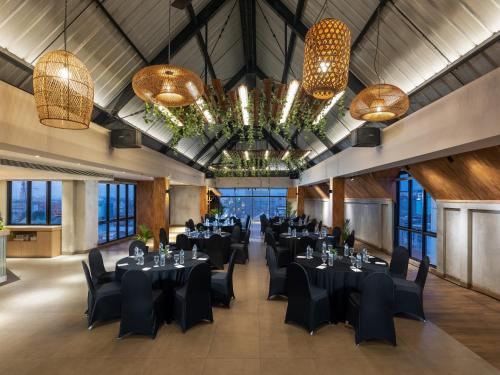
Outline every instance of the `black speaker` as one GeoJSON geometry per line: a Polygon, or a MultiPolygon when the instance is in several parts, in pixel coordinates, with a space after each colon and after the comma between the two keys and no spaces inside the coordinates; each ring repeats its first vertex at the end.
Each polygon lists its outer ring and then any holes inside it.
{"type": "Polygon", "coordinates": [[[380,129],[378,128],[365,127],[361,127],[354,130],[351,134],[351,143],[353,147],[375,147],[380,145],[380,129]]]}
{"type": "Polygon", "coordinates": [[[127,129],[117,129],[111,130],[111,135],[110,139],[112,147],[117,148],[141,148],[141,133],[135,129],[129,128],[127,129]]]}

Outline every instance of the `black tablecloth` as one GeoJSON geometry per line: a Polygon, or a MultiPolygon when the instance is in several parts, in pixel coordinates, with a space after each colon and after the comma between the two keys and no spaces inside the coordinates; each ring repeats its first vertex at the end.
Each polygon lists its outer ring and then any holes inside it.
{"type": "MultiPolygon", "coordinates": [[[[289,248],[290,250],[292,259],[296,257],[297,251],[297,243],[300,238],[307,236],[313,240],[314,244],[313,249],[315,248],[316,242],[319,239],[325,239],[325,237],[320,238],[318,234],[314,233],[308,233],[307,235],[301,232],[297,232],[297,235],[293,237],[287,233],[280,234],[279,239],[280,244],[289,248]]],[[[333,245],[333,236],[327,236],[326,239],[327,244],[333,245]]],[[[343,249],[341,252],[339,247],[337,248],[339,253],[343,253],[343,249]]]]}
{"type": "Polygon", "coordinates": [[[295,257],[295,261],[304,267],[307,271],[312,284],[327,290],[330,298],[331,323],[345,322],[345,314],[348,296],[351,291],[359,291],[363,280],[365,276],[372,272],[388,272],[387,263],[381,259],[376,257],[370,259],[370,263],[363,263],[362,272],[355,272],[351,270],[351,264],[348,257],[340,257],[334,262],[333,266],[329,266],[324,269],[317,269],[316,267],[322,264],[321,253],[314,253],[313,259],[299,258],[295,257]],[[382,262],[386,265],[376,265],[375,262],[382,262]]]}

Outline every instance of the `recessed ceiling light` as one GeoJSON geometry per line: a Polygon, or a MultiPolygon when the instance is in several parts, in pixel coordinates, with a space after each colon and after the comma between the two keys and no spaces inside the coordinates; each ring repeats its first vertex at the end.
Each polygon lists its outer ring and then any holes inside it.
{"type": "Polygon", "coordinates": [[[41,157],[39,155],[35,155],[36,159],[37,158],[41,157]]]}
{"type": "Polygon", "coordinates": [[[293,80],[289,85],[288,87],[285,104],[284,103],[283,109],[281,115],[280,124],[284,124],[286,121],[293,104],[294,100],[299,88],[300,84],[297,80],[293,80]]]}
{"type": "Polygon", "coordinates": [[[313,123],[314,125],[320,122],[328,113],[334,106],[338,101],[344,94],[345,91],[341,91],[343,92],[340,92],[332,98],[329,101],[323,108],[317,116],[313,123]]]}

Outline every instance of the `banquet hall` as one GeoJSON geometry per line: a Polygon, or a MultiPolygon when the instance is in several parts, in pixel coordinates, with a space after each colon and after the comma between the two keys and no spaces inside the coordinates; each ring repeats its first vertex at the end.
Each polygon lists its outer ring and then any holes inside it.
{"type": "Polygon", "coordinates": [[[0,2],[0,374],[300,374],[500,374],[500,0],[32,0],[0,2]]]}

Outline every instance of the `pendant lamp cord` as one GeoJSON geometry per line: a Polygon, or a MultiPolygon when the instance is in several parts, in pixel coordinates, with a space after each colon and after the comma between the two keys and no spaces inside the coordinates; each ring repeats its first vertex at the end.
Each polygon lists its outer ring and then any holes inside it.
{"type": "Polygon", "coordinates": [[[171,53],[171,0],[169,0],[169,4],[168,19],[168,62],[170,65],[171,53]]]}
{"type": "Polygon", "coordinates": [[[65,0],[64,17],[64,26],[63,30],[64,40],[64,50],[67,51],[67,35],[66,31],[67,25],[67,5],[68,1],[66,0],[65,0]]]}
{"type": "Polygon", "coordinates": [[[376,48],[374,58],[374,62],[373,64],[375,73],[376,73],[379,85],[381,83],[378,66],[379,62],[378,61],[379,38],[380,30],[380,7],[381,9],[380,5],[378,8],[377,21],[377,29],[376,44],[376,48]]]}

